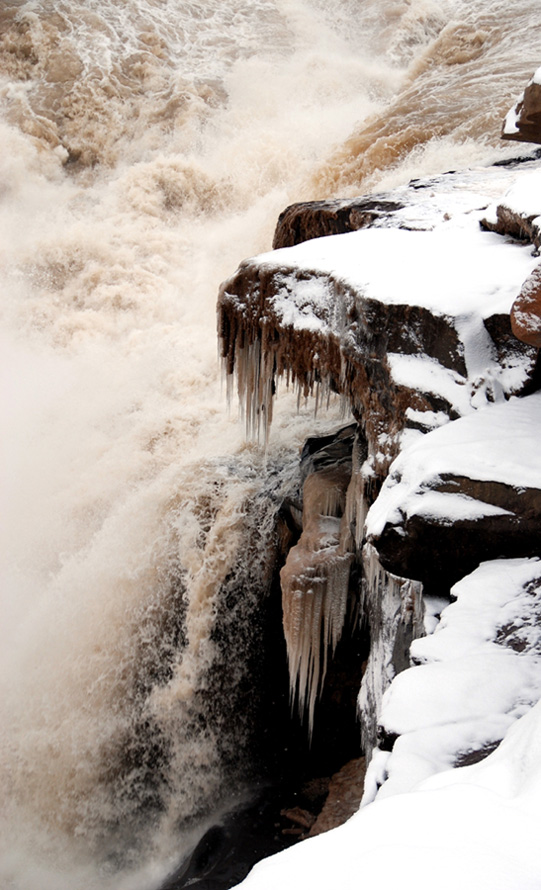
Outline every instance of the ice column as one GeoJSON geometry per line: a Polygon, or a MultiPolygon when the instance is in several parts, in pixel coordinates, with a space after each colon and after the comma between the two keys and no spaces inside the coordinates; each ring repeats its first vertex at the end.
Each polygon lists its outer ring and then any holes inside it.
{"type": "Polygon", "coordinates": [[[329,652],[333,655],[342,633],[346,614],[350,570],[353,554],[346,549],[345,541],[349,540],[341,520],[345,504],[345,495],[350,475],[349,468],[334,466],[309,475],[303,487],[303,532],[297,545],[291,549],[281,575],[283,623],[288,655],[291,704],[297,699],[299,712],[303,718],[307,713],[310,738],[313,731],[315,703],[322,690],[327,668],[329,652]]]}

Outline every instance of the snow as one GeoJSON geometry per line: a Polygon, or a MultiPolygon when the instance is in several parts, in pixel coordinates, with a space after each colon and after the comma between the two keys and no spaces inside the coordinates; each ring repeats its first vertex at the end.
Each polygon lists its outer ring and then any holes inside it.
{"type": "MultiPolygon", "coordinates": [[[[378,498],[368,513],[366,521],[367,535],[378,536],[387,523],[394,524],[415,514],[443,516],[447,508],[449,518],[468,518],[468,512],[474,508],[465,497],[459,502],[457,494],[441,494],[429,490],[429,485],[437,482],[442,475],[451,474],[481,481],[497,481],[519,488],[541,488],[541,462],[537,443],[541,440],[541,393],[536,393],[524,398],[513,398],[506,402],[495,404],[436,429],[419,438],[394,461],[378,498]],[[449,506],[443,506],[442,497],[449,506]]],[[[476,508],[480,515],[488,515],[488,504],[476,508]]]]}
{"type": "Polygon", "coordinates": [[[518,119],[517,106],[521,96],[517,101],[517,102],[508,112],[506,116],[503,129],[503,133],[506,135],[511,135],[515,134],[519,132],[518,123],[518,119]]]}
{"type": "MultiPolygon", "coordinates": [[[[521,284],[536,265],[529,246],[502,242],[501,236],[479,230],[479,220],[483,213],[473,213],[436,224],[430,231],[375,228],[309,240],[293,247],[284,248],[256,257],[257,263],[283,270],[303,270],[303,274],[324,275],[360,291],[368,298],[373,298],[388,304],[408,304],[424,307],[439,315],[457,316],[475,313],[484,318],[498,312],[509,312],[521,284]]],[[[297,319],[297,324],[314,324],[305,311],[297,319]]],[[[320,290],[314,306],[316,316],[321,308],[320,290]]],[[[285,300],[279,304],[287,312],[285,300]]]]}
{"type": "Polygon", "coordinates": [[[528,218],[532,217],[536,217],[541,214],[541,169],[538,169],[523,176],[519,177],[503,197],[500,203],[518,214],[528,218]]]}
{"type": "Polygon", "coordinates": [[[446,400],[457,413],[464,414],[470,412],[470,392],[466,384],[467,380],[456,372],[445,367],[435,360],[425,355],[407,355],[396,353],[388,353],[388,361],[394,381],[399,385],[405,386],[411,389],[433,394],[446,400]]]}
{"type": "Polygon", "coordinates": [[[497,560],[485,563],[454,586],[451,593],[457,600],[442,611],[439,624],[432,635],[415,640],[409,648],[414,666],[398,675],[383,698],[380,721],[387,734],[399,735],[392,752],[386,757],[384,783],[379,762],[369,768],[369,783],[374,797],[373,785],[381,784],[377,799],[408,791],[431,775],[452,767],[460,757],[498,743],[517,719],[537,702],[541,694],[541,559],[497,560]],[[373,768],[379,778],[370,776],[373,768]]]}
{"type": "MultiPolygon", "coordinates": [[[[329,308],[332,304],[329,284],[325,279],[311,277],[306,280],[296,280],[294,287],[284,287],[277,296],[272,299],[272,304],[275,311],[281,319],[284,326],[290,326],[298,330],[303,330],[327,332],[330,326],[324,322],[321,317],[329,314],[329,308]]],[[[284,284],[289,284],[289,279],[285,280],[284,284]]],[[[280,276],[276,279],[280,282],[280,276]]]]}
{"type": "MultiPolygon", "coordinates": [[[[487,561],[452,588],[453,604],[436,597],[428,600],[424,626],[429,634],[411,645],[412,667],[396,676],[382,698],[379,718],[388,736],[398,735],[391,752],[375,749],[367,774],[362,808],[345,825],[261,862],[241,885],[244,890],[297,890],[300,885],[316,890],[358,890],[360,886],[414,887],[418,890],[535,890],[541,887],[539,840],[541,826],[541,688],[541,562],[540,558],[487,561]],[[456,766],[481,752],[489,756],[472,766],[456,766]]],[[[396,523],[416,513],[446,522],[506,511],[464,495],[430,490],[447,474],[503,483],[516,489],[541,488],[541,393],[503,401],[503,380],[481,319],[509,310],[522,284],[537,263],[530,249],[478,229],[481,208],[473,204],[448,218],[432,214],[421,198],[417,206],[405,210],[417,231],[393,229],[401,213],[394,214],[392,226],[314,240],[258,258],[283,272],[284,292],[274,303],[285,319],[287,293],[298,287],[298,273],[334,283],[343,294],[349,286],[370,298],[393,304],[413,304],[452,319],[463,344],[467,379],[427,356],[391,354],[388,361],[395,383],[445,399],[461,418],[449,422],[441,413],[408,408],[408,420],[433,429],[424,435],[412,432],[367,516],[366,533],[378,537],[386,523],[396,523]]],[[[541,214],[541,171],[516,173],[517,184],[506,193],[505,204],[528,216],[541,214]]],[[[311,326],[311,311],[322,327],[335,323],[322,286],[312,297],[307,283],[295,299],[294,326],[311,326]]],[[[517,127],[514,109],[505,126],[517,127]]],[[[377,669],[383,673],[385,653],[380,653],[377,669]]],[[[541,68],[533,79],[541,84],[541,68]]],[[[505,384],[515,371],[509,367],[505,384]]]]}
{"type": "Polygon", "coordinates": [[[541,791],[541,703],[521,715],[540,695],[541,631],[536,623],[541,594],[531,588],[541,577],[540,559],[518,559],[487,562],[453,588],[457,600],[443,612],[440,627],[432,637],[417,640],[412,648],[417,657],[434,660],[398,675],[384,699],[383,714],[387,729],[390,722],[403,731],[391,753],[376,750],[367,777],[364,807],[343,826],[261,862],[240,886],[246,890],[293,890],[308,885],[314,890],[337,886],[344,890],[357,890],[361,886],[415,886],[416,890],[456,890],[457,885],[473,890],[533,890],[541,885],[541,862],[537,846],[541,822],[538,802],[541,791]],[[498,629],[513,620],[524,623],[533,633],[529,650],[513,652],[493,641],[498,629]],[[507,734],[499,747],[483,761],[472,766],[450,769],[455,754],[466,744],[474,750],[507,734]],[[375,802],[369,802],[386,778],[375,802]]]}
{"type": "MultiPolygon", "coordinates": [[[[541,869],[538,850],[541,815],[533,808],[527,812],[523,804],[523,795],[504,795],[487,783],[488,787],[476,784],[476,766],[468,769],[468,780],[454,784],[453,779],[457,771],[445,774],[437,787],[431,787],[430,780],[417,791],[374,803],[363,809],[340,828],[304,842],[260,863],[240,886],[247,890],[296,890],[303,886],[310,886],[311,890],[328,890],[332,886],[343,890],[357,890],[361,887],[413,887],[417,890],[455,890],[458,886],[472,890],[538,890],[541,879],[541,869]]],[[[502,776],[512,787],[514,775],[521,768],[518,755],[509,757],[501,764],[502,776]]],[[[522,747],[519,739],[515,747],[519,753],[522,747]]]]}

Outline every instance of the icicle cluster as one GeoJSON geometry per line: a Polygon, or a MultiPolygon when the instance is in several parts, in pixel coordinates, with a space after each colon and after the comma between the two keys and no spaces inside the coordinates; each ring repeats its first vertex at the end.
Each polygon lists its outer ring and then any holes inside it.
{"type": "MultiPolygon", "coordinates": [[[[318,318],[322,325],[299,329],[285,321],[275,302],[275,289],[284,285],[274,270],[257,275],[257,281],[252,279],[252,268],[244,264],[236,275],[222,285],[218,302],[218,329],[223,371],[227,381],[228,399],[232,396],[234,377],[236,378],[240,407],[245,419],[248,437],[267,440],[272,419],[273,401],[278,381],[284,380],[287,387],[294,386],[300,400],[310,397],[315,398],[315,413],[335,392],[342,395],[345,413],[349,403],[341,383],[344,363],[341,355],[339,331],[342,325],[337,322],[329,328],[329,307],[319,307],[324,317],[318,316],[318,306],[313,305],[314,318],[318,318]]],[[[342,311],[340,303],[330,305],[333,312],[342,311]]]]}
{"type": "Polygon", "coordinates": [[[350,568],[354,555],[343,548],[340,517],[343,512],[348,478],[343,469],[334,467],[308,476],[304,485],[303,532],[297,545],[291,549],[281,575],[284,632],[286,640],[289,666],[291,706],[296,700],[301,718],[307,713],[310,738],[313,732],[315,703],[322,690],[328,664],[329,654],[333,655],[343,630],[347,608],[350,568]]]}

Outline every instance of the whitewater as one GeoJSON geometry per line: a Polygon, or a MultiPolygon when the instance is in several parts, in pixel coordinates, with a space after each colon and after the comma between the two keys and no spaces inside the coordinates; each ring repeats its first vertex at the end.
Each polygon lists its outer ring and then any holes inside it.
{"type": "MultiPolygon", "coordinates": [[[[278,401],[267,452],[256,442],[247,442],[234,405],[228,415],[216,353],[215,306],[219,284],[244,257],[269,249],[277,215],[290,201],[381,190],[420,176],[513,156],[517,148],[499,145],[500,121],[538,64],[539,27],[530,3],[505,4],[499,0],[416,0],[397,2],[298,0],[220,0],[186,3],[179,0],[60,0],[7,0],[0,11],[0,238],[2,414],[1,549],[0,887],[21,890],[157,886],[193,842],[221,792],[223,745],[200,700],[217,653],[211,635],[220,588],[244,561],[258,561],[246,542],[272,524],[273,506],[260,507],[269,467],[283,465],[316,428],[312,409],[285,395],[278,401]]],[[[317,421],[325,430],[340,418],[338,405],[317,421]]],[[[244,615],[257,607],[257,576],[244,615]]]]}

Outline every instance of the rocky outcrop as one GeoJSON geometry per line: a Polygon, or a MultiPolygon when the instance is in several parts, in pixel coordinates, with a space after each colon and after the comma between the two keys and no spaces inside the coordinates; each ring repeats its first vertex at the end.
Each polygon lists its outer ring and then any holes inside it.
{"type": "Polygon", "coordinates": [[[430,430],[490,402],[527,389],[535,370],[536,350],[517,342],[510,333],[509,310],[521,283],[535,265],[531,257],[515,245],[496,242],[476,230],[476,217],[471,213],[448,220],[419,201],[422,190],[417,183],[410,189],[417,219],[424,207],[423,230],[370,228],[338,236],[314,239],[243,262],[236,274],[221,286],[218,309],[218,327],[225,370],[230,382],[235,372],[250,434],[267,434],[272,417],[273,400],[280,377],[297,388],[302,398],[312,394],[321,402],[329,392],[339,392],[361,423],[369,444],[369,459],[376,474],[382,477],[404,442],[404,432],[430,430]]]}
{"type": "Polygon", "coordinates": [[[502,139],[541,144],[541,69],[538,69],[513,108],[508,113],[503,124],[502,139]]]}
{"type": "Polygon", "coordinates": [[[404,208],[404,204],[399,200],[385,196],[359,197],[352,200],[333,200],[296,203],[288,207],[280,214],[274,236],[273,249],[292,246],[313,238],[344,233],[379,224],[387,225],[395,212],[404,208]]]}
{"type": "Polygon", "coordinates": [[[513,333],[519,340],[537,348],[541,348],[541,265],[536,267],[524,283],[518,296],[513,305],[511,312],[511,324],[513,333]]]}
{"type": "Polygon", "coordinates": [[[396,460],[376,503],[367,517],[367,533],[385,567],[396,574],[421,580],[427,589],[443,592],[483,561],[497,558],[527,556],[540,551],[539,532],[541,525],[541,476],[536,455],[540,433],[541,395],[537,393],[520,400],[500,404],[461,419],[427,435],[396,460]]]}
{"type": "MultiPolygon", "coordinates": [[[[494,196],[495,181],[509,190],[518,173],[511,167],[414,183],[384,198],[294,206],[286,211],[278,226],[277,243],[296,243],[244,262],[220,290],[218,316],[221,351],[230,388],[235,375],[250,434],[267,436],[280,379],[320,405],[330,393],[337,392],[354,414],[358,428],[304,448],[305,511],[301,523],[299,507],[294,508],[302,533],[282,572],[285,634],[289,640],[291,689],[312,717],[325,662],[341,632],[350,566],[362,577],[362,610],[370,638],[370,655],[364,670],[359,702],[367,761],[378,744],[389,751],[395,738],[391,729],[377,726],[383,696],[396,675],[408,668],[410,643],[424,633],[425,595],[448,595],[451,585],[488,558],[529,556],[537,546],[541,509],[541,483],[530,460],[517,458],[528,470],[522,478],[502,470],[508,463],[490,450],[515,433],[507,445],[515,460],[520,448],[535,456],[535,425],[529,412],[530,433],[521,439],[522,419],[512,416],[515,404],[537,406],[537,395],[518,401],[510,398],[536,389],[537,348],[514,338],[508,313],[521,285],[537,265],[529,248],[516,240],[503,240],[478,226],[494,196]],[[452,438],[462,431],[478,444],[479,463],[493,467],[493,473],[475,472],[475,450],[452,438]],[[337,465],[353,443],[352,464],[337,480],[337,465]],[[359,230],[324,238],[325,233],[358,224],[359,230]],[[488,433],[483,421],[490,415],[497,426],[488,433]],[[465,454],[465,463],[446,457],[465,454]],[[381,495],[379,489],[396,459],[381,495]],[[331,505],[330,489],[339,493],[331,505]]],[[[541,175],[541,166],[536,162],[522,164],[518,179],[541,175]]],[[[508,206],[524,204],[515,186],[508,206]]]]}

